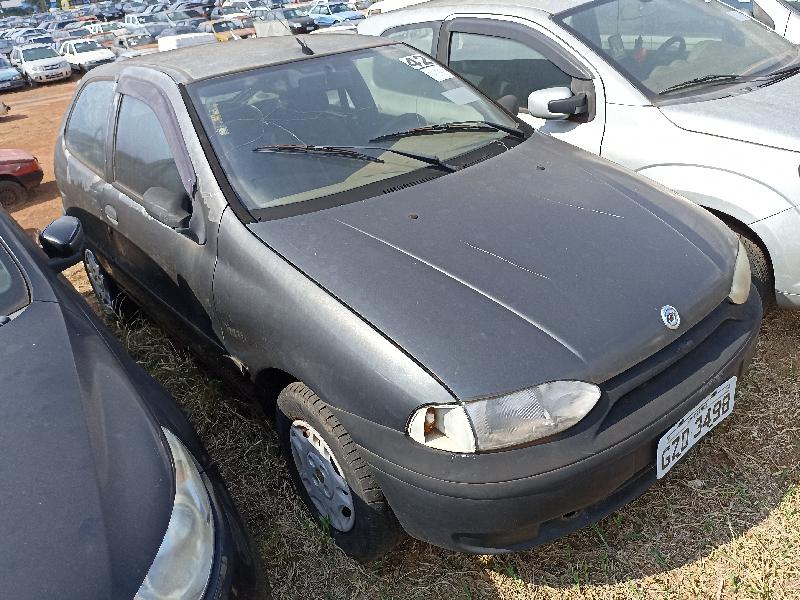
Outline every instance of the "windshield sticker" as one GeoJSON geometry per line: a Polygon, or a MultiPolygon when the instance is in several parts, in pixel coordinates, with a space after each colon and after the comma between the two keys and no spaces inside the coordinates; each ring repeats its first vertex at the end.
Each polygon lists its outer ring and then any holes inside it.
{"type": "Polygon", "coordinates": [[[445,81],[453,78],[453,75],[440,65],[438,65],[431,57],[421,54],[417,54],[399,58],[399,60],[408,66],[423,73],[437,81],[445,81]]]}
{"type": "Polygon", "coordinates": [[[453,89],[442,92],[443,97],[444,96],[452,102],[459,105],[464,105],[479,100],[479,97],[472,91],[465,87],[461,86],[453,89]]]}

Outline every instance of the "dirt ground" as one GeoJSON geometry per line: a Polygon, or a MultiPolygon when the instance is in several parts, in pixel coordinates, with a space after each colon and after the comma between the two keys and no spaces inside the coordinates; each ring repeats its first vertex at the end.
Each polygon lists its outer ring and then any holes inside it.
{"type": "MultiPolygon", "coordinates": [[[[189,415],[221,469],[263,556],[276,598],[365,599],[589,598],[607,600],[619,598],[749,598],[800,599],[800,314],[774,311],[765,321],[752,369],[739,383],[735,411],[667,477],[634,502],[598,524],[532,551],[502,556],[472,556],[445,551],[408,538],[381,562],[363,568],[346,558],[316,528],[294,494],[271,428],[253,416],[244,401],[200,368],[190,355],[145,319],[130,325],[110,324],[131,354],[173,394],[189,415]]],[[[62,212],[52,172],[52,150],[56,130],[76,83],[68,82],[4,95],[1,100],[12,106],[11,116],[0,120],[0,147],[28,149],[38,156],[46,173],[42,186],[26,203],[9,209],[26,230],[41,228],[62,212]]],[[[91,301],[88,284],[79,266],[66,274],[80,292],[91,301]]]]}

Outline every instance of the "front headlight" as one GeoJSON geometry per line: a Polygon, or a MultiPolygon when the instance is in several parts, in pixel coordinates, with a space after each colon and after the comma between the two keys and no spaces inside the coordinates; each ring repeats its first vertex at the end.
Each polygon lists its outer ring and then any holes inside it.
{"type": "Polygon", "coordinates": [[[462,405],[443,405],[422,407],[413,413],[408,426],[409,436],[416,441],[430,447],[453,452],[469,452],[494,450],[524,444],[556,434],[570,428],[586,416],[599,400],[601,393],[596,385],[578,381],[554,381],[505,395],[466,402],[462,405]]]}
{"type": "Polygon", "coordinates": [[[735,264],[732,285],[728,296],[731,302],[735,304],[742,304],[746,302],[749,296],[751,284],[751,272],[750,265],[746,250],[741,240],[739,243],[738,252],[735,264]]]}
{"type": "Polygon", "coordinates": [[[29,67],[30,71],[34,73],[39,73],[44,71],[44,68],[40,66],[33,66],[29,67]]]}
{"type": "Polygon", "coordinates": [[[133,600],[165,600],[169,599],[196,600],[202,598],[209,579],[214,557],[214,519],[209,496],[195,459],[175,435],[166,429],[162,429],[172,454],[175,476],[175,493],[173,509],[165,536],[147,575],[133,600]]]}

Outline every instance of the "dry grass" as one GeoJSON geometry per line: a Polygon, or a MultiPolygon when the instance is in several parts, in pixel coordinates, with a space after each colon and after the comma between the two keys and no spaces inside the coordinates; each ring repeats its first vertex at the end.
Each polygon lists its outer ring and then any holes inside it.
{"type": "MultiPolygon", "coordinates": [[[[765,322],[752,371],[740,383],[735,412],[668,477],[636,501],[597,525],[541,548],[514,555],[492,557],[457,554],[408,539],[380,563],[365,569],[347,559],[316,529],[293,492],[272,429],[250,414],[249,407],[219,382],[205,373],[185,350],[178,347],[155,326],[146,321],[115,330],[133,356],[171,392],[187,412],[222,471],[264,557],[276,598],[330,599],[375,598],[415,599],[540,598],[800,598],[800,314],[774,313],[765,322]]],[[[69,278],[84,294],[89,289],[81,272],[75,268],[69,278]]]]}

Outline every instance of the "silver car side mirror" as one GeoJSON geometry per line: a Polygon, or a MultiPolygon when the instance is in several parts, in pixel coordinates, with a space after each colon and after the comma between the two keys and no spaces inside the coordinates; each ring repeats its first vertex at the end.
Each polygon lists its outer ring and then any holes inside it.
{"type": "Polygon", "coordinates": [[[572,115],[587,112],[587,99],[584,93],[575,95],[568,87],[552,87],[534,91],[529,95],[527,107],[530,115],[536,117],[551,120],[563,120],[572,115]]]}

